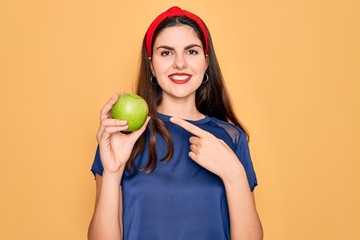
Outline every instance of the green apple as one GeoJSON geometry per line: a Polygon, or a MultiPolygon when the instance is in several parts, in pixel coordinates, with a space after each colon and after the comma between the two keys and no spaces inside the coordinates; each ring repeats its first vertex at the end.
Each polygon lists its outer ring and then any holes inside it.
{"type": "Polygon", "coordinates": [[[111,112],[112,118],[116,119],[127,120],[129,128],[125,131],[134,131],[140,129],[146,120],[148,113],[148,106],[145,100],[141,97],[135,94],[126,93],[126,94],[121,95],[117,101],[113,106],[111,112]]]}

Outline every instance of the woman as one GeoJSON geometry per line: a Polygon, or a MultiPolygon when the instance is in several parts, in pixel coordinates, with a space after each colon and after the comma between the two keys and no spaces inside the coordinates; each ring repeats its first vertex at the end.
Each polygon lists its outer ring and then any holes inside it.
{"type": "Polygon", "coordinates": [[[126,121],[111,119],[109,113],[118,96],[114,96],[106,103],[101,112],[101,122],[97,136],[99,145],[92,168],[96,178],[96,203],[88,234],[89,239],[156,239],[213,240],[230,239],[262,239],[262,228],[256,209],[252,191],[257,184],[256,176],[252,165],[247,142],[247,133],[237,119],[232,109],[216,57],[208,29],[199,17],[177,7],[172,7],[157,17],[152,23],[147,31],[143,41],[142,56],[136,92],[145,99],[149,106],[149,116],[142,128],[129,134],[121,133],[128,128],[126,121]]]}

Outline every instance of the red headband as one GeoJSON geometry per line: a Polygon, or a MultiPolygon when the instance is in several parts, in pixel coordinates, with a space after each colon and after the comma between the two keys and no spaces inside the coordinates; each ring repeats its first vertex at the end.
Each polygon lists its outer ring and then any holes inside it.
{"type": "Polygon", "coordinates": [[[152,22],[147,31],[146,36],[146,49],[149,59],[152,55],[152,41],[153,35],[156,29],[161,22],[167,18],[171,17],[180,16],[185,16],[191,19],[196,22],[199,26],[200,27],[205,39],[205,54],[208,54],[208,38],[207,29],[204,23],[199,17],[194,14],[180,8],[176,6],[170,8],[166,11],[161,14],[152,22]]]}

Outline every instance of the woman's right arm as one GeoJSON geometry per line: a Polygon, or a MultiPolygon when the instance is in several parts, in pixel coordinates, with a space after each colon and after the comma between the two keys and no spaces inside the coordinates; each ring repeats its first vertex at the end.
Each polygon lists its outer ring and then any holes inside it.
{"type": "Polygon", "coordinates": [[[97,137],[99,148],[101,161],[104,169],[102,176],[96,174],[96,197],[94,213],[88,229],[88,239],[91,240],[116,240],[122,239],[122,196],[120,182],[127,162],[129,158],[135,143],[145,130],[150,118],[149,117],[145,123],[140,129],[129,134],[124,134],[121,132],[128,128],[127,122],[122,120],[112,119],[110,112],[112,107],[118,99],[118,95],[114,95],[105,105],[102,110],[100,116],[100,125],[97,137]]]}
{"type": "Polygon", "coordinates": [[[95,208],[93,216],[89,226],[88,235],[88,239],[91,240],[102,239],[107,240],[105,239],[117,240],[122,239],[122,195],[121,191],[120,182],[121,176],[109,175],[104,173],[103,176],[96,175],[96,193],[95,208]]]}

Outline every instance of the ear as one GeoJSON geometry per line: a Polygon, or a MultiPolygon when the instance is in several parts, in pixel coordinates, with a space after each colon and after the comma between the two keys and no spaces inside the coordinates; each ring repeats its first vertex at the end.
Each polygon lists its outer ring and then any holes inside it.
{"type": "Polygon", "coordinates": [[[205,55],[205,59],[206,63],[205,72],[208,68],[209,64],[209,56],[207,55],[205,55]]]}
{"type": "Polygon", "coordinates": [[[154,66],[153,68],[153,63],[151,58],[147,59],[149,60],[149,62],[151,70],[153,76],[157,76],[155,74],[154,66]]]}

